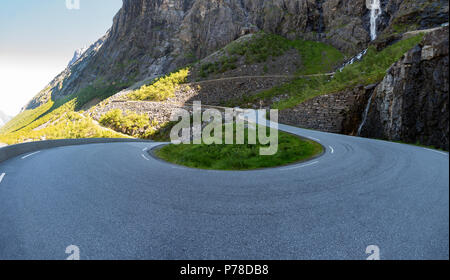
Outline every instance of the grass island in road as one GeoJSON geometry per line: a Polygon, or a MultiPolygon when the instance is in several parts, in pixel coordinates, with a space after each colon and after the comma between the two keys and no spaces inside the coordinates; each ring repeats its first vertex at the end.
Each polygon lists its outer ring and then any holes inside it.
{"type": "MultiPolygon", "coordinates": [[[[210,145],[202,144],[185,144],[175,145],[171,144],[155,151],[155,155],[168,162],[194,168],[221,170],[248,170],[281,166],[311,159],[319,155],[323,152],[323,147],[319,144],[311,140],[302,138],[280,131],[278,133],[278,150],[276,154],[269,156],[260,155],[260,147],[265,147],[259,144],[251,145],[247,141],[242,145],[238,145],[214,144],[210,145]]],[[[248,134],[246,130],[245,139],[248,140],[248,134]]]]}

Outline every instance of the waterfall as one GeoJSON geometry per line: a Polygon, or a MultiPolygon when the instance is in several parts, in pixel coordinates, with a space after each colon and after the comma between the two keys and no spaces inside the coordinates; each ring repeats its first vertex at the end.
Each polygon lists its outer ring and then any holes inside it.
{"type": "Polygon", "coordinates": [[[353,57],[349,60],[339,67],[338,71],[341,72],[343,71],[346,66],[354,64],[356,62],[361,61],[364,56],[367,52],[368,49],[366,49],[364,50],[355,56],[353,57]]]}
{"type": "Polygon", "coordinates": [[[381,14],[381,7],[380,0],[367,0],[367,8],[371,11],[370,14],[370,33],[371,39],[372,41],[376,39],[377,37],[377,20],[378,18],[381,14]]]}
{"type": "Polygon", "coordinates": [[[360,136],[363,128],[366,122],[370,108],[373,96],[374,96],[375,92],[375,90],[374,90],[370,97],[368,101],[368,103],[363,114],[363,118],[361,123],[359,127],[357,132],[357,136],[360,136]]]}

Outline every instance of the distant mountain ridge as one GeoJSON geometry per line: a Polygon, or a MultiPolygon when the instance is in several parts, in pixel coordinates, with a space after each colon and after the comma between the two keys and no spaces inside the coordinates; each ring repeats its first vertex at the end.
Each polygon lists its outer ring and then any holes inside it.
{"type": "Polygon", "coordinates": [[[11,117],[7,115],[1,111],[0,112],[0,127],[1,127],[9,121],[12,117],[11,117]]]}
{"type": "Polygon", "coordinates": [[[74,56],[73,57],[68,64],[68,68],[69,67],[75,63],[83,54],[88,48],[89,47],[85,47],[78,49],[74,52],[74,56]]]}

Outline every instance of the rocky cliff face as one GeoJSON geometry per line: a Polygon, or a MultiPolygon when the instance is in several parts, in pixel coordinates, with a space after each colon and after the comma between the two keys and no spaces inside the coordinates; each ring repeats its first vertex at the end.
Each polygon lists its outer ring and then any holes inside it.
{"type": "MultiPolygon", "coordinates": [[[[348,55],[354,54],[367,46],[369,42],[369,12],[364,1],[343,0],[155,0],[123,0],[123,7],[115,17],[113,25],[107,34],[87,50],[77,62],[70,66],[54,80],[25,107],[33,108],[47,101],[51,98],[56,99],[72,94],[90,85],[95,85],[99,87],[120,83],[127,85],[145,78],[157,77],[195,60],[202,58],[239,37],[245,34],[262,30],[289,37],[323,41],[333,45],[348,55]]],[[[448,2],[444,0],[435,1],[425,0],[404,1],[398,0],[382,0],[383,12],[379,25],[381,31],[398,22],[406,24],[413,19],[423,27],[433,26],[445,21],[442,15],[448,15],[448,2]]]]}
{"type": "Polygon", "coordinates": [[[430,145],[447,150],[449,149],[449,48],[449,31],[447,27],[430,33],[426,35],[422,43],[410,51],[398,62],[391,67],[384,79],[377,87],[372,98],[372,104],[369,111],[367,120],[362,131],[363,136],[430,145]]]}

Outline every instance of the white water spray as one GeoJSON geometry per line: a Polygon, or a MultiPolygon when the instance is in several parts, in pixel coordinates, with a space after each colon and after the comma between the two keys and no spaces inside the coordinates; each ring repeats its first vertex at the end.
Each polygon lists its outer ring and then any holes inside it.
{"type": "Polygon", "coordinates": [[[376,39],[377,37],[377,21],[378,17],[382,14],[380,0],[366,0],[366,4],[368,9],[371,11],[370,14],[370,33],[371,39],[372,41],[376,39]]]}
{"type": "Polygon", "coordinates": [[[361,61],[364,56],[367,52],[368,49],[366,49],[356,55],[349,60],[343,64],[338,68],[338,71],[341,72],[343,71],[345,67],[354,64],[356,62],[361,61]]]}

